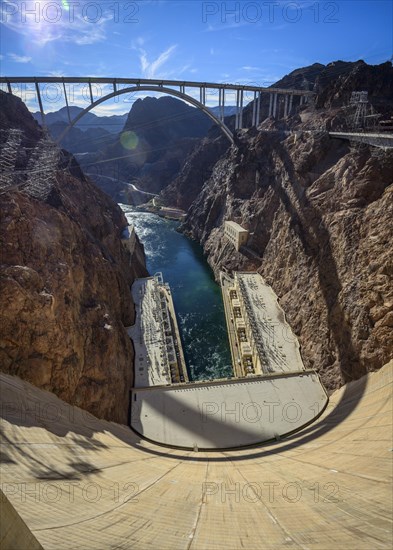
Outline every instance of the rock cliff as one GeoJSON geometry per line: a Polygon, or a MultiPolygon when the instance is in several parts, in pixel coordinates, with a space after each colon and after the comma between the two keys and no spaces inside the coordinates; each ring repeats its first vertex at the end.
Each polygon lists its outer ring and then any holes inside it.
{"type": "Polygon", "coordinates": [[[216,163],[218,158],[229,148],[229,140],[224,136],[219,136],[214,139],[208,139],[206,138],[199,143],[186,159],[178,175],[160,194],[160,198],[164,204],[175,206],[184,210],[187,210],[200,193],[204,182],[208,180],[216,163]]]}
{"type": "Polygon", "coordinates": [[[393,239],[392,217],[393,213],[393,152],[375,151],[368,147],[353,148],[337,140],[331,140],[327,133],[293,135],[288,138],[279,133],[260,132],[253,136],[251,131],[244,133],[237,146],[217,163],[210,178],[190,208],[184,227],[189,235],[202,243],[209,262],[216,273],[221,269],[258,269],[277,294],[293,329],[299,337],[306,366],[319,370],[325,384],[330,389],[380,367],[393,356],[393,300],[391,243],[393,239]],[[223,223],[227,219],[234,220],[251,231],[247,250],[238,254],[223,235],[223,223]]]}
{"type": "Polygon", "coordinates": [[[134,322],[134,310],[130,289],[134,277],[146,275],[143,249],[138,240],[132,255],[120,241],[127,222],[120,208],[84,176],[75,160],[68,154],[52,147],[21,101],[1,92],[1,136],[2,154],[12,146],[9,129],[20,130],[21,141],[17,151],[13,173],[3,173],[0,197],[1,227],[0,367],[2,371],[19,376],[39,387],[54,392],[62,399],[105,419],[126,423],[130,388],[132,384],[133,348],[125,328],[134,322]]]}
{"type": "MultiPolygon", "coordinates": [[[[315,102],[288,119],[276,121],[268,119],[257,128],[237,132],[235,145],[214,161],[208,156],[207,165],[214,164],[209,178],[196,184],[192,177],[200,168],[190,165],[171,191],[171,196],[179,203],[177,189],[186,189],[188,184],[201,190],[190,207],[183,229],[189,236],[201,242],[209,262],[216,274],[223,268],[229,269],[258,270],[274,289],[293,329],[300,339],[305,366],[317,369],[328,389],[336,388],[344,382],[358,378],[368,371],[378,369],[393,357],[393,299],[391,243],[393,239],[393,152],[331,139],[326,129],[345,119],[345,111],[338,107],[348,101],[340,96],[372,82],[373,69],[362,63],[340,68],[339,74],[321,81],[322,66],[315,67],[319,86],[315,102]],[[234,220],[250,231],[249,245],[238,254],[222,233],[224,220],[234,220]],[[358,80],[359,71],[365,77],[358,80]]],[[[386,113],[392,112],[393,104],[387,93],[393,83],[391,63],[375,68],[374,84],[370,85],[371,100],[377,96],[386,113]]],[[[203,163],[203,152],[199,151],[198,164],[203,163]]]]}

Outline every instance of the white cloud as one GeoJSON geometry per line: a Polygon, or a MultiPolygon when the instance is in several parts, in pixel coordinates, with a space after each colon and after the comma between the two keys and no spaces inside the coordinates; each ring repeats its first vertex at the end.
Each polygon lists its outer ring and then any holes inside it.
{"type": "Polygon", "coordinates": [[[19,63],[29,63],[32,59],[31,57],[27,56],[21,56],[14,53],[8,53],[9,58],[14,62],[19,63]]]}
{"type": "Polygon", "coordinates": [[[243,70],[250,71],[260,71],[260,68],[252,66],[244,66],[240,68],[243,70]]]}
{"type": "Polygon", "coordinates": [[[230,30],[239,28],[248,25],[252,24],[251,23],[246,21],[241,21],[237,22],[236,21],[232,22],[221,22],[221,23],[217,25],[211,25],[210,23],[204,31],[205,32],[216,32],[226,30],[230,30]]]}
{"type": "Polygon", "coordinates": [[[109,20],[113,20],[113,14],[108,10],[104,9],[94,14],[86,11],[85,15],[77,2],[72,10],[66,10],[60,0],[42,0],[34,2],[26,2],[21,4],[21,9],[16,9],[16,3],[9,0],[2,0],[0,8],[1,23],[15,32],[28,38],[31,43],[41,46],[54,41],[72,42],[81,45],[92,44],[106,40],[106,24],[109,20]]]}
{"type": "Polygon", "coordinates": [[[147,52],[143,49],[139,47],[140,57],[140,62],[143,75],[146,78],[154,79],[155,78],[164,77],[164,74],[158,73],[159,69],[168,61],[176,49],[178,45],[172,45],[160,54],[155,60],[149,61],[147,52]]]}

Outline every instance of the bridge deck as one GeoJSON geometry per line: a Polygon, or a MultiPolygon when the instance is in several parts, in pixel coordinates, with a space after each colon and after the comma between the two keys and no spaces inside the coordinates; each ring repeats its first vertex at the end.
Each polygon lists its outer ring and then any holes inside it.
{"type": "Polygon", "coordinates": [[[238,90],[274,93],[278,93],[288,95],[313,96],[314,92],[296,89],[286,89],[248,85],[224,83],[219,83],[162,79],[125,78],[107,77],[61,77],[51,76],[29,77],[10,77],[0,76],[0,84],[36,83],[40,84],[51,83],[95,84],[124,85],[131,85],[140,86],[144,85],[178,87],[211,88],[215,89],[238,90]]]}
{"type": "Polygon", "coordinates": [[[387,149],[393,148],[393,134],[384,133],[356,132],[329,132],[330,137],[368,144],[377,147],[387,149]]]}

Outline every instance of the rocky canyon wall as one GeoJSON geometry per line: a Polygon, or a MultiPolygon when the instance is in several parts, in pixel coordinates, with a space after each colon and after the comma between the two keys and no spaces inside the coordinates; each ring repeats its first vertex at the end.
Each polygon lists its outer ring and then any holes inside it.
{"type": "MultiPolygon", "coordinates": [[[[167,200],[179,204],[179,191],[189,188],[192,199],[183,229],[189,236],[200,242],[216,275],[220,269],[237,270],[258,270],[274,289],[300,342],[305,366],[317,369],[329,390],[381,367],[393,357],[393,262],[392,257],[393,223],[393,152],[329,138],[328,130],[350,128],[357,105],[349,105],[352,91],[368,91],[367,111],[388,118],[393,114],[393,68],[390,62],[371,67],[362,61],[351,63],[338,61],[325,65],[317,64],[294,71],[276,83],[276,87],[308,89],[316,93],[308,105],[298,106],[288,117],[279,119],[267,118],[256,128],[235,132],[235,146],[220,155],[215,144],[206,140],[194,154],[195,160],[190,156],[176,181],[165,191],[167,200]],[[250,231],[248,246],[239,254],[223,235],[224,220],[236,221],[250,231]],[[210,171],[205,179],[199,174],[204,163],[210,171]]],[[[252,104],[243,111],[245,119],[251,116],[252,104]]]]}
{"type": "Polygon", "coordinates": [[[188,235],[202,243],[209,262],[216,274],[222,268],[239,270],[258,270],[277,293],[288,320],[300,340],[305,366],[317,369],[328,389],[332,389],[369,371],[377,369],[393,357],[393,263],[392,258],[393,226],[393,153],[365,146],[351,146],[347,142],[331,139],[326,132],[295,132],[291,135],[252,129],[239,134],[236,144],[217,163],[197,198],[190,207],[183,229],[188,235]],[[248,248],[239,254],[223,235],[224,220],[235,220],[250,231],[248,248]]]}
{"type": "Polygon", "coordinates": [[[130,254],[122,244],[121,237],[128,222],[119,207],[84,176],[74,159],[64,151],[56,154],[58,162],[50,168],[45,163],[45,136],[20,99],[1,93],[1,119],[3,152],[10,128],[21,130],[22,139],[15,162],[12,188],[7,184],[6,173],[2,175],[3,187],[0,196],[1,276],[0,315],[0,368],[4,372],[19,376],[39,387],[56,393],[61,399],[85,409],[99,417],[123,423],[127,422],[129,390],[132,385],[133,348],[125,328],[134,322],[134,307],[129,287],[136,276],[145,276],[146,272],[143,248],[137,238],[134,253],[130,254]]]}

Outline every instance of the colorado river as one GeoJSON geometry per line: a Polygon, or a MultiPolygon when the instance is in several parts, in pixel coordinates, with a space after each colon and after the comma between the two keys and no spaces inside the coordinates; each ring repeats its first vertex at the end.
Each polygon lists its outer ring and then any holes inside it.
{"type": "Polygon", "coordinates": [[[197,380],[227,377],[232,375],[231,359],[226,328],[224,311],[220,289],[214,280],[212,272],[203,256],[201,247],[176,231],[179,222],[166,220],[150,213],[141,212],[129,205],[121,205],[130,223],[134,224],[137,233],[145,248],[147,268],[152,275],[157,272],[163,272],[164,281],[170,284],[182,339],[184,352],[190,379],[197,380]]]}

